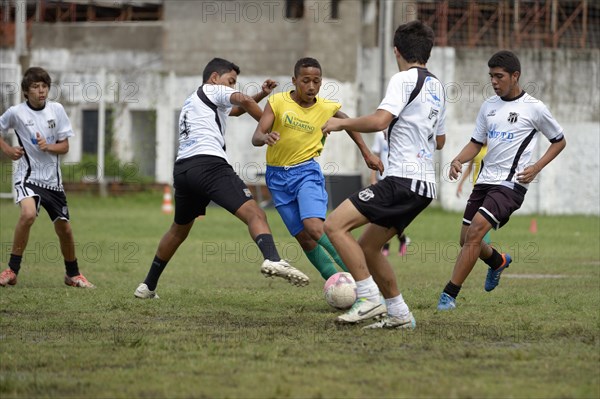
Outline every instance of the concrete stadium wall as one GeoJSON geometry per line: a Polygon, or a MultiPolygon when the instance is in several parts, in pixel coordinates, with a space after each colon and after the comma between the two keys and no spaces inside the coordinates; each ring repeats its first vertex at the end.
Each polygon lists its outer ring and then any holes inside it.
{"type": "MultiPolygon", "coordinates": [[[[179,75],[173,71],[162,72],[160,56],[150,48],[140,51],[119,50],[118,56],[101,48],[84,52],[78,48],[34,48],[30,54],[30,64],[44,66],[51,72],[56,84],[54,98],[64,103],[71,118],[76,132],[82,132],[81,110],[98,108],[98,71],[105,67],[107,87],[102,95],[108,106],[113,107],[115,116],[115,150],[122,160],[134,160],[135,142],[132,138],[131,111],[156,111],[156,156],[155,176],[158,181],[170,183],[176,136],[177,113],[186,96],[201,84],[200,72],[193,75],[179,75]],[[135,68],[136,61],[147,62],[158,59],[156,68],[135,68]]],[[[541,173],[538,179],[531,187],[521,213],[574,214],[600,214],[600,98],[598,76],[600,49],[582,51],[570,50],[518,51],[523,67],[521,83],[526,90],[545,102],[564,129],[568,145],[565,151],[541,173]]],[[[479,107],[484,98],[492,94],[488,82],[487,60],[496,49],[472,49],[434,48],[428,67],[445,83],[449,100],[447,120],[447,145],[437,156],[440,171],[447,172],[447,165],[469,139],[479,107]]],[[[377,48],[364,48],[357,64],[361,66],[356,80],[341,79],[334,69],[326,69],[322,95],[340,101],[345,112],[352,116],[372,112],[380,102],[379,56],[377,48]]],[[[243,177],[249,180],[255,179],[255,173],[264,170],[264,149],[251,147],[250,140],[256,123],[247,115],[240,118],[231,118],[226,136],[230,160],[243,177]]],[[[342,132],[331,135],[319,161],[328,174],[361,174],[366,185],[369,173],[352,141],[342,132]]],[[[281,84],[279,90],[290,88],[290,72],[285,71],[271,75],[246,73],[242,72],[239,81],[241,90],[251,95],[267,76],[276,78],[281,84]]],[[[455,197],[456,182],[449,182],[443,172],[440,176],[440,197],[436,202],[446,209],[463,210],[466,198],[455,197]]],[[[81,155],[81,138],[74,138],[66,161],[77,161],[81,155]]],[[[388,56],[386,67],[386,80],[397,70],[393,58],[388,56]]],[[[538,154],[542,154],[549,143],[541,136],[538,154]]],[[[10,54],[2,54],[2,60],[12,60],[10,54]]],[[[365,140],[370,143],[372,138],[365,134],[365,140]]],[[[267,65],[261,70],[270,70],[267,65]]]]}

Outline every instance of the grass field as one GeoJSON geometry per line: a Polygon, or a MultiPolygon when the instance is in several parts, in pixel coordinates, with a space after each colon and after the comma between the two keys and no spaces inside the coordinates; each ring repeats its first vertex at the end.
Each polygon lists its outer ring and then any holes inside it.
{"type": "MultiPolygon", "coordinates": [[[[283,281],[263,278],[259,271],[260,257],[243,224],[219,208],[210,208],[208,217],[197,221],[191,234],[167,268],[158,287],[161,300],[145,301],[135,299],[132,292],[145,276],[160,237],[170,224],[171,216],[161,214],[161,194],[144,194],[136,196],[106,199],[70,195],[70,209],[82,272],[99,287],[91,291],[66,287],[62,281],[64,269],[51,223],[44,212],[34,226],[17,285],[0,289],[0,398],[60,397],[119,398],[383,398],[415,397],[440,398],[600,398],[600,222],[598,217],[537,217],[538,234],[529,233],[530,216],[515,216],[506,228],[493,234],[492,240],[516,259],[503,275],[500,286],[490,294],[484,291],[485,266],[479,263],[465,284],[454,312],[436,312],[438,295],[449,278],[458,249],[457,240],[462,215],[429,208],[407,231],[413,242],[406,257],[389,256],[399,276],[400,287],[418,322],[416,331],[363,331],[357,326],[342,328],[332,323],[337,313],[326,305],[321,293],[323,282],[286,231],[274,209],[267,212],[281,253],[309,275],[312,283],[306,288],[295,288],[283,281]]],[[[18,210],[7,200],[0,202],[0,236],[2,269],[6,266],[18,210]]]]}

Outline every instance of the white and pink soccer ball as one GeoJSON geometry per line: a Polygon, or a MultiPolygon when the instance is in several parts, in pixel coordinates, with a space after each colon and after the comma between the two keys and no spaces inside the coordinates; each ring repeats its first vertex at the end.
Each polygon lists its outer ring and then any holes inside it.
{"type": "Polygon", "coordinates": [[[343,310],[348,309],[353,305],[356,300],[356,284],[351,274],[346,272],[338,272],[330,277],[326,282],[323,289],[326,301],[332,307],[343,310]]]}

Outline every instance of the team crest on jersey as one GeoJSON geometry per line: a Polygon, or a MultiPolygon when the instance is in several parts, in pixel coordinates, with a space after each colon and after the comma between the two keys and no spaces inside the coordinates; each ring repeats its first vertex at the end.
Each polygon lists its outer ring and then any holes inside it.
{"type": "Polygon", "coordinates": [[[508,117],[507,119],[509,123],[513,124],[517,122],[519,114],[515,112],[510,112],[508,117]]]}
{"type": "Polygon", "coordinates": [[[364,202],[368,202],[370,200],[375,196],[373,192],[370,188],[367,188],[359,192],[358,196],[360,200],[364,202]]]}
{"type": "Polygon", "coordinates": [[[430,112],[428,118],[431,120],[437,116],[439,112],[439,110],[432,108],[431,107],[430,112]]]}
{"type": "Polygon", "coordinates": [[[56,127],[56,123],[54,119],[51,119],[47,121],[48,123],[48,128],[50,128],[51,129],[56,127]]]}

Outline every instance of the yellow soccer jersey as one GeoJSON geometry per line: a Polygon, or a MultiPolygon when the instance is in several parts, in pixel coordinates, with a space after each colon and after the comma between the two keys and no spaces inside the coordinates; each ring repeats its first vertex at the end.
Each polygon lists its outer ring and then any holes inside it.
{"type": "Polygon", "coordinates": [[[268,100],[274,114],[274,121],[272,129],[280,134],[280,140],[274,145],[267,148],[267,164],[273,166],[292,166],[306,161],[320,155],[325,141],[320,127],[341,108],[341,103],[316,97],[316,103],[308,108],[300,107],[290,96],[290,92],[282,92],[271,96],[268,100]]]}
{"type": "Polygon", "coordinates": [[[473,163],[473,180],[474,184],[476,182],[479,175],[479,173],[481,169],[481,164],[487,152],[487,145],[484,145],[480,150],[480,152],[476,155],[472,161],[473,163]]]}

